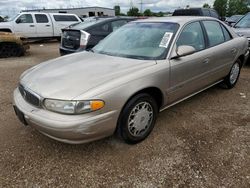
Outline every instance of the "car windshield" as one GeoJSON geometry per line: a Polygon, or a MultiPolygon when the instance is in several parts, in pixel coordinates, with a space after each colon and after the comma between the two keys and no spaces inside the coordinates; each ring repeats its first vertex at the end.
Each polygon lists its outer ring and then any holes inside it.
{"type": "Polygon", "coordinates": [[[132,22],[122,27],[114,32],[94,47],[92,51],[95,53],[105,54],[107,55],[137,59],[152,60],[157,60],[164,59],[169,49],[170,43],[179,26],[177,23],[171,23],[163,22],[165,23],[155,22],[151,23],[147,22],[132,22]]]}
{"type": "Polygon", "coordinates": [[[239,19],[239,23],[238,21],[234,27],[237,28],[249,28],[250,26],[250,14],[248,14],[240,20],[239,19]]]}

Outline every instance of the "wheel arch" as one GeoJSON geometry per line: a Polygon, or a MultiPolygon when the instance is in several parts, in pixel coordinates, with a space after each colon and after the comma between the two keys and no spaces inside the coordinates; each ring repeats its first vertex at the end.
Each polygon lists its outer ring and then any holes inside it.
{"type": "Polygon", "coordinates": [[[243,65],[245,60],[245,56],[243,54],[241,55],[236,59],[238,60],[239,59],[241,61],[240,65],[241,69],[243,65]]]}
{"type": "Polygon", "coordinates": [[[7,32],[12,33],[12,30],[8,28],[2,28],[4,29],[0,29],[0,32],[7,32]]]}

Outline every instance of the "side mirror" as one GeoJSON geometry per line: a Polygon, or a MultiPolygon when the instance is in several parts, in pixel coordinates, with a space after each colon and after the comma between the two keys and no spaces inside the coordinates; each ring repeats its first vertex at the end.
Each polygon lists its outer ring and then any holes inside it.
{"type": "Polygon", "coordinates": [[[196,49],[194,47],[186,45],[183,45],[179,46],[176,50],[177,58],[185,56],[190,55],[196,52],[196,49]]]}
{"type": "Polygon", "coordinates": [[[21,19],[19,17],[16,21],[17,24],[21,23],[21,19]]]}

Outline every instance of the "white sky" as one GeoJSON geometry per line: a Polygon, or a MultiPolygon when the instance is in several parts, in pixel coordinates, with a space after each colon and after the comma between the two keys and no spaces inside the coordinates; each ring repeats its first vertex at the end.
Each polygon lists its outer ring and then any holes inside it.
{"type": "MultiPolygon", "coordinates": [[[[112,8],[116,5],[120,5],[122,12],[126,12],[132,4],[140,9],[140,4],[141,0],[49,0],[0,0],[0,15],[13,15],[25,9],[44,8],[42,7],[49,8],[70,8],[77,7],[98,6],[112,8]]],[[[189,4],[192,7],[199,7],[206,3],[212,5],[215,0],[142,0],[144,4],[143,5],[143,10],[149,8],[154,11],[171,11],[175,9],[180,7],[182,8],[189,4]]]]}

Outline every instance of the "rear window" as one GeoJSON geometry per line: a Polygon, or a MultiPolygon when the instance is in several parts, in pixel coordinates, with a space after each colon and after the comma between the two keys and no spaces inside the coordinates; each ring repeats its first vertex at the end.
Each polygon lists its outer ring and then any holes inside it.
{"type": "Polygon", "coordinates": [[[55,21],[62,22],[72,22],[79,21],[75,16],[71,15],[55,15],[53,16],[55,20],[55,21]]]}
{"type": "Polygon", "coordinates": [[[82,30],[86,29],[87,28],[95,25],[96,24],[103,22],[103,20],[94,20],[92,21],[82,22],[72,27],[71,29],[82,30]]]}
{"type": "Polygon", "coordinates": [[[178,9],[180,10],[175,10],[173,14],[173,16],[201,16],[201,13],[199,9],[178,9]]]}

